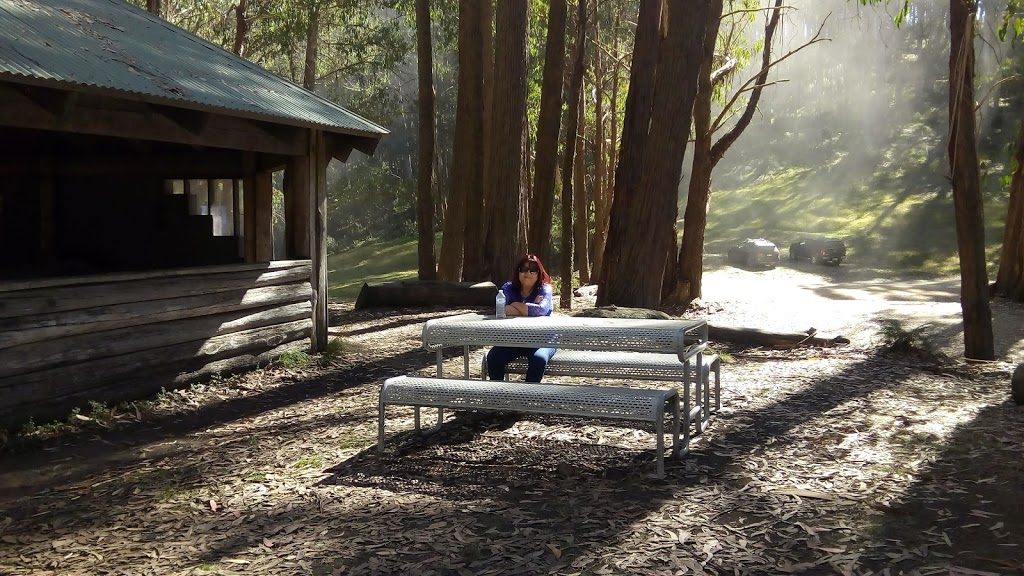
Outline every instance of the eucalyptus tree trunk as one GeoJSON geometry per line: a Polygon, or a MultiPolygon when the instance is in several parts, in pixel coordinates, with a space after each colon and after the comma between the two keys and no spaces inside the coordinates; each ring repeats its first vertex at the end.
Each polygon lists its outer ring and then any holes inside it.
{"type": "Polygon", "coordinates": [[[462,277],[464,245],[467,237],[468,215],[478,222],[481,218],[480,212],[467,212],[467,206],[472,202],[479,202],[482,197],[483,150],[483,60],[480,48],[481,30],[479,25],[481,4],[480,0],[459,0],[459,68],[453,158],[453,174],[443,228],[438,274],[442,280],[457,281],[462,277]]]}
{"type": "MultiPolygon", "coordinates": [[[[588,230],[589,224],[588,206],[589,206],[586,182],[586,166],[584,150],[586,128],[585,107],[586,99],[581,92],[578,115],[578,129],[575,141],[575,156],[573,168],[574,192],[573,203],[574,209],[573,236],[574,258],[574,268],[578,272],[581,285],[589,284],[588,230]]],[[[584,0],[580,0],[580,4],[584,4],[584,0]]]]}
{"type": "Polygon", "coordinates": [[[573,218],[573,173],[574,161],[582,161],[575,158],[577,148],[576,144],[582,95],[582,88],[585,66],[586,5],[585,0],[578,0],[576,35],[573,48],[572,67],[567,93],[568,106],[565,115],[565,131],[566,139],[561,173],[562,179],[561,202],[562,225],[561,234],[561,269],[560,306],[564,309],[571,309],[572,288],[573,218]]]}
{"type": "MultiPolygon", "coordinates": [[[[641,0],[635,36],[629,88],[627,95],[618,164],[616,169],[608,236],[598,283],[597,305],[622,304],[633,301],[627,278],[621,277],[634,264],[624,261],[638,235],[636,226],[641,224],[635,218],[639,208],[635,197],[640,178],[654,95],[655,74],[658,63],[658,46],[663,0],[641,0]]],[[[659,280],[664,266],[659,263],[659,280]]]]}
{"type": "Polygon", "coordinates": [[[592,33],[594,43],[597,48],[593,52],[593,58],[592,67],[594,75],[594,137],[592,141],[592,155],[594,159],[594,175],[592,189],[592,196],[594,207],[594,218],[595,224],[593,232],[590,238],[590,244],[593,248],[590,272],[588,276],[588,283],[591,276],[596,277],[598,273],[599,250],[603,250],[604,243],[603,234],[600,224],[603,214],[607,209],[605,183],[605,161],[603,86],[605,80],[603,52],[600,48],[600,20],[597,14],[598,5],[595,4],[592,33]]]}
{"type": "Polygon", "coordinates": [[[418,280],[434,280],[436,276],[433,243],[433,204],[432,193],[435,162],[435,99],[432,66],[432,49],[430,15],[430,0],[416,0],[415,9],[417,42],[418,104],[419,125],[418,130],[417,202],[418,262],[418,280]]]}
{"type": "MultiPolygon", "coordinates": [[[[667,30],[660,46],[649,135],[643,159],[639,186],[631,193],[628,208],[634,226],[627,241],[620,244],[618,259],[609,259],[609,273],[607,285],[608,301],[613,304],[634,307],[655,308],[660,307],[663,275],[672,245],[679,183],[692,117],[692,112],[697,89],[697,80],[703,59],[704,43],[710,0],[669,0],[665,3],[667,30]]],[[[613,235],[609,240],[609,248],[616,239],[613,235]]]]}
{"type": "Polygon", "coordinates": [[[303,74],[303,87],[310,91],[315,91],[319,34],[319,18],[320,12],[318,3],[314,1],[311,4],[308,13],[305,56],[303,74]]]}
{"type": "Polygon", "coordinates": [[[602,191],[600,206],[595,199],[595,235],[591,282],[597,282],[602,276],[603,262],[609,228],[614,195],[615,173],[618,157],[618,108],[619,66],[618,41],[621,17],[617,7],[612,29],[611,68],[611,87],[609,99],[609,134],[607,150],[607,160],[604,164],[605,173],[604,178],[605,186],[602,191]]]}
{"type": "Polygon", "coordinates": [[[550,254],[551,230],[554,200],[555,176],[558,157],[558,142],[562,101],[562,89],[565,61],[565,46],[567,7],[565,0],[551,0],[549,5],[547,35],[538,120],[533,195],[531,202],[528,246],[530,251],[546,263],[550,254]]]}
{"type": "Polygon", "coordinates": [[[1024,118],[1022,118],[1014,155],[1016,167],[1012,177],[1008,210],[1005,224],[996,282],[994,288],[994,293],[1018,302],[1024,302],[1024,118]]]}
{"type": "Polygon", "coordinates": [[[965,352],[967,358],[986,360],[994,359],[994,343],[986,266],[984,219],[976,144],[974,82],[974,25],[977,9],[974,0],[950,0],[949,112],[950,132],[948,151],[952,176],[952,186],[961,277],[961,304],[963,317],[965,352]]]}
{"type": "Polygon", "coordinates": [[[485,245],[490,280],[501,286],[518,257],[517,246],[521,227],[525,224],[520,220],[522,142],[526,105],[526,48],[528,9],[528,0],[503,0],[498,3],[496,13],[495,56],[491,143],[487,161],[490,180],[486,186],[494,193],[488,197],[492,202],[486,207],[487,225],[485,245]]]}
{"type": "Polygon", "coordinates": [[[487,198],[493,194],[490,189],[490,158],[492,143],[491,133],[493,101],[494,65],[492,25],[492,0],[477,0],[479,12],[479,48],[482,61],[481,68],[482,112],[480,145],[475,151],[475,156],[481,167],[481,182],[480,187],[467,189],[466,208],[467,215],[465,233],[463,275],[464,280],[483,280],[488,277],[487,262],[484,251],[487,219],[485,210],[489,209],[487,198]]]}
{"type": "Polygon", "coordinates": [[[239,0],[234,8],[236,29],[233,44],[233,52],[240,56],[245,56],[250,27],[248,19],[248,0],[239,0]]]}
{"type": "Polygon", "coordinates": [[[723,0],[712,0],[708,21],[708,33],[705,37],[705,54],[698,85],[698,93],[693,112],[695,133],[694,156],[683,223],[683,233],[675,270],[678,276],[669,284],[671,289],[666,301],[684,305],[702,296],[703,261],[708,202],[711,194],[711,182],[713,170],[729,148],[748,126],[756,111],[771,65],[771,55],[775,32],[779,23],[783,6],[782,0],[774,0],[771,16],[766,23],[762,52],[761,67],[744,110],[732,128],[716,142],[713,142],[713,128],[711,124],[711,99],[714,88],[713,69],[714,44],[717,38],[723,10],[723,0]]]}

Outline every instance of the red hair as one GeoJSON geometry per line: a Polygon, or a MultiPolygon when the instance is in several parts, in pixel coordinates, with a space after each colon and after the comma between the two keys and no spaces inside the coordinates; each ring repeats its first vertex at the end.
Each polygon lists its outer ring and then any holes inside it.
{"type": "Polygon", "coordinates": [[[519,269],[525,267],[528,263],[532,263],[536,265],[538,270],[538,279],[535,288],[551,283],[551,279],[539,258],[535,255],[531,254],[527,254],[520,259],[515,266],[512,276],[513,287],[517,290],[522,290],[522,285],[519,279],[519,269]]]}

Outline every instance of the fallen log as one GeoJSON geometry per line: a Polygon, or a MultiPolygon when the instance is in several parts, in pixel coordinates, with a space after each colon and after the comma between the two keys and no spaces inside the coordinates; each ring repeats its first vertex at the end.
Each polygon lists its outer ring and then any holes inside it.
{"type": "MultiPolygon", "coordinates": [[[[766,346],[776,348],[791,348],[802,346],[834,347],[849,344],[849,339],[842,336],[831,336],[819,335],[814,329],[801,333],[789,333],[771,332],[752,328],[719,326],[708,324],[709,340],[757,346],[766,346]]],[[[648,319],[674,319],[670,315],[662,311],[640,308],[618,307],[613,305],[583,310],[573,315],[585,317],[648,319]]]]}
{"type": "Polygon", "coordinates": [[[816,331],[811,330],[803,333],[790,333],[770,332],[752,328],[716,326],[709,324],[709,341],[722,341],[734,343],[777,348],[791,348],[801,346],[836,347],[846,345],[850,343],[848,338],[841,336],[832,336],[818,335],[816,331]]]}
{"type": "Polygon", "coordinates": [[[392,307],[444,305],[468,307],[485,306],[493,309],[497,288],[492,282],[457,282],[408,280],[383,283],[364,283],[357,298],[354,309],[358,310],[375,307],[392,307]]]}

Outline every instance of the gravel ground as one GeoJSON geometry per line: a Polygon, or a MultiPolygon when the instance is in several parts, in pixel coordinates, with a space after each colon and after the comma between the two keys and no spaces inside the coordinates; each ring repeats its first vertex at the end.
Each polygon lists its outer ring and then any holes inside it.
{"type": "MultiPolygon", "coordinates": [[[[908,330],[925,325],[924,333],[937,350],[952,358],[963,358],[963,334],[958,277],[923,279],[878,276],[871,272],[844,265],[837,268],[816,266],[809,263],[784,261],[781,266],[768,270],[749,270],[726,265],[709,270],[704,276],[703,293],[709,321],[714,324],[746,327],[787,332],[803,332],[812,327],[822,334],[847,336],[855,347],[869,347],[877,343],[880,321],[888,318],[900,320],[908,330]]],[[[1024,305],[994,298],[991,303],[997,358],[1009,362],[1024,362],[1024,305]]]]}

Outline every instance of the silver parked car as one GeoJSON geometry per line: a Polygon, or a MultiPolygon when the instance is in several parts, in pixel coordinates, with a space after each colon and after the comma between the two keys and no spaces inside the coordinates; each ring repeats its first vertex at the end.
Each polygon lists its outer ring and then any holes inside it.
{"type": "Polygon", "coordinates": [[[748,267],[762,266],[775,267],[781,261],[779,248],[772,242],[761,238],[748,238],[731,247],[727,252],[728,261],[744,265],[748,267]]]}

